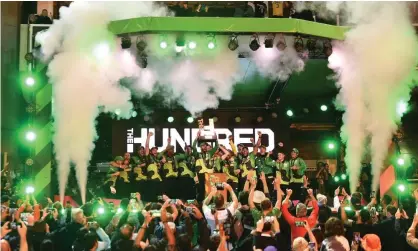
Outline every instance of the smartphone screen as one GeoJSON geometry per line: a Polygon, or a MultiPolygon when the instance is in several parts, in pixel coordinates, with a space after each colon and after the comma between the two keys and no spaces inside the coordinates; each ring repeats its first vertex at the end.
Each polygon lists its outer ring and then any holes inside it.
{"type": "Polygon", "coordinates": [[[360,243],[361,239],[360,234],[360,232],[354,232],[353,235],[353,239],[356,243],[360,243]]]}

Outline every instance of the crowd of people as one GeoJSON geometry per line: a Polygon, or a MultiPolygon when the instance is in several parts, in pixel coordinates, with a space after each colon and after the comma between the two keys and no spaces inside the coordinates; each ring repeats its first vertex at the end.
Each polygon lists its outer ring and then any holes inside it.
{"type": "Polygon", "coordinates": [[[373,191],[369,197],[358,191],[349,192],[343,187],[337,187],[331,194],[323,193],[330,188],[323,184],[329,173],[321,168],[316,177],[320,185],[313,190],[305,174],[306,166],[297,149],[292,149],[288,159],[281,147],[269,153],[261,143],[261,132],[250,153],[245,145],[236,145],[230,137],[230,150],[215,142],[214,147],[206,142],[200,142],[200,151],[197,151],[199,133],[191,146],[186,147],[185,153],[175,154],[169,138],[167,148],[159,154],[157,147],[150,147],[151,132],[144,147],[140,147],[138,153],[114,158],[108,182],[104,187],[121,198],[119,203],[109,202],[98,196],[79,207],[74,207],[68,202],[64,205],[45,197],[37,201],[33,194],[19,195],[3,195],[1,199],[1,250],[43,251],[58,250],[180,250],[292,250],[296,251],[327,250],[341,251],[364,250],[369,251],[418,249],[418,240],[415,236],[418,217],[415,213],[415,203],[418,199],[418,190],[398,202],[386,194],[378,201],[373,191]],[[207,177],[217,173],[223,174],[226,178],[225,182],[207,180],[207,177]]]}

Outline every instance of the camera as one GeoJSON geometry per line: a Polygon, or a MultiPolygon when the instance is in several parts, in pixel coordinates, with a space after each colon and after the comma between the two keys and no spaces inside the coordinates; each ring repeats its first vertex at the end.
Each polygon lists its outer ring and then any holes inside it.
{"type": "Polygon", "coordinates": [[[315,249],[315,242],[309,242],[308,246],[309,250],[310,251],[314,251],[315,249]]]}
{"type": "Polygon", "coordinates": [[[20,226],[20,223],[15,222],[11,222],[10,221],[9,226],[12,231],[17,230],[17,227],[20,226]]]}
{"type": "Polygon", "coordinates": [[[266,216],[264,219],[265,222],[268,222],[273,223],[274,221],[274,217],[272,216],[266,216]]]}
{"type": "Polygon", "coordinates": [[[187,207],[186,206],[185,211],[190,214],[193,213],[193,208],[191,207],[187,207]]]}
{"type": "Polygon", "coordinates": [[[217,182],[216,184],[215,182],[216,189],[219,190],[224,190],[224,186],[223,183],[217,182]]]}
{"type": "Polygon", "coordinates": [[[305,226],[305,222],[301,221],[296,221],[295,224],[297,227],[304,227],[305,226]]]}
{"type": "Polygon", "coordinates": [[[153,217],[161,217],[161,213],[160,210],[153,210],[149,211],[153,217]]]}
{"type": "Polygon", "coordinates": [[[353,239],[358,245],[361,241],[360,232],[354,232],[353,235],[354,238],[353,239]]]}

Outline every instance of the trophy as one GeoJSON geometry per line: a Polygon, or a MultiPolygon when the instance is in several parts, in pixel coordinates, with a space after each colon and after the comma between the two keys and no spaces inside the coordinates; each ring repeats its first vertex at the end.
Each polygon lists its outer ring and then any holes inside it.
{"type": "Polygon", "coordinates": [[[198,122],[199,132],[198,141],[201,142],[213,142],[217,140],[217,136],[215,130],[214,123],[213,119],[209,119],[209,125],[204,125],[204,121],[203,118],[197,120],[198,122]]]}

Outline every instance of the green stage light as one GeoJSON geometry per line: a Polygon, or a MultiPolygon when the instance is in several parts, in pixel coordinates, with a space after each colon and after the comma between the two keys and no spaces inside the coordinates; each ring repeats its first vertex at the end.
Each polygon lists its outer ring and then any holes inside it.
{"type": "Polygon", "coordinates": [[[116,115],[120,115],[121,111],[120,109],[116,109],[115,112],[116,115]]]}
{"type": "Polygon", "coordinates": [[[192,41],[188,43],[189,50],[190,49],[195,49],[197,45],[196,46],[196,42],[192,41]]]}
{"type": "Polygon", "coordinates": [[[117,214],[119,214],[123,213],[123,209],[122,208],[118,208],[117,210],[117,214]]]}
{"type": "Polygon", "coordinates": [[[335,148],[335,144],[333,143],[329,143],[328,145],[328,149],[334,149],[335,148]]]}
{"type": "Polygon", "coordinates": [[[33,186],[27,186],[25,191],[26,191],[27,194],[33,194],[35,189],[34,188],[33,186]]]}
{"type": "Polygon", "coordinates": [[[344,207],[345,211],[351,211],[351,207],[344,207]]]}
{"type": "Polygon", "coordinates": [[[211,42],[208,43],[208,48],[210,49],[214,49],[215,47],[215,43],[211,41],[211,42]]]}
{"type": "Polygon", "coordinates": [[[31,131],[27,131],[25,136],[26,140],[30,141],[34,141],[36,139],[36,135],[35,132],[31,131]]]}
{"type": "Polygon", "coordinates": [[[401,116],[405,113],[406,113],[408,109],[408,105],[405,101],[401,101],[397,103],[397,112],[399,116],[401,116]]]}
{"type": "Polygon", "coordinates": [[[346,180],[347,176],[346,174],[342,174],[341,177],[342,180],[346,180]]]}
{"type": "Polygon", "coordinates": [[[325,105],[321,105],[320,109],[322,110],[320,111],[327,111],[327,106],[325,105]]]}
{"type": "Polygon", "coordinates": [[[25,80],[25,84],[28,86],[33,86],[35,83],[35,79],[32,77],[27,77],[25,80]]]}
{"type": "Polygon", "coordinates": [[[171,116],[167,118],[167,121],[170,123],[172,123],[174,120],[175,119],[171,116]]]}
{"type": "Polygon", "coordinates": [[[397,162],[399,164],[397,165],[403,166],[405,164],[405,160],[402,158],[398,158],[397,162]]]}
{"type": "Polygon", "coordinates": [[[335,176],[334,179],[335,182],[339,182],[340,178],[337,176],[335,176]]]}
{"type": "Polygon", "coordinates": [[[160,48],[164,49],[167,48],[167,42],[163,41],[161,42],[160,43],[160,48]]]}
{"type": "Polygon", "coordinates": [[[398,185],[398,189],[400,192],[404,192],[406,188],[404,184],[400,184],[398,185]]]}
{"type": "Polygon", "coordinates": [[[286,116],[292,117],[293,115],[293,111],[289,109],[290,110],[287,110],[286,114],[288,115],[286,116]]]}
{"type": "Polygon", "coordinates": [[[100,214],[104,214],[105,210],[103,207],[101,207],[97,209],[97,213],[100,214]]]}
{"type": "Polygon", "coordinates": [[[193,117],[188,117],[187,120],[188,123],[193,123],[194,120],[193,117]]]}

